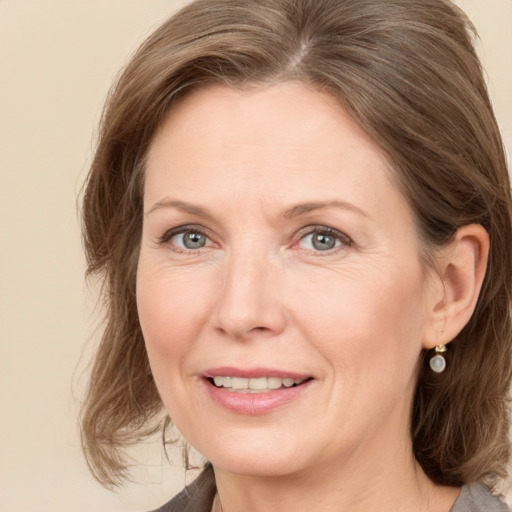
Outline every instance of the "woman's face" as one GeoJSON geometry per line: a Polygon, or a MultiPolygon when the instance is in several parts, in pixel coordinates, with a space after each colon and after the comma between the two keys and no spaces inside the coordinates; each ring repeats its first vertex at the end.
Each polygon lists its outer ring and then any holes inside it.
{"type": "Polygon", "coordinates": [[[419,245],[410,208],[391,180],[386,158],[330,95],[290,82],[241,92],[218,86],[196,91],[175,105],[154,139],[148,156],[145,186],[143,235],[137,278],[138,310],[154,378],[170,417],[188,441],[219,469],[246,475],[283,475],[347,462],[354,457],[369,464],[410,453],[409,417],[416,376],[416,365],[429,324],[432,296],[419,255],[419,245]]]}

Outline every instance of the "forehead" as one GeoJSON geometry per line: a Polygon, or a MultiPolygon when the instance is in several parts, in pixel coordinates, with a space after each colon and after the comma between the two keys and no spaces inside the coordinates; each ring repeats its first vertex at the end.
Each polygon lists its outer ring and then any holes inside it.
{"type": "Polygon", "coordinates": [[[154,137],[152,146],[162,135],[162,131],[175,128],[185,130],[195,124],[194,134],[208,133],[210,141],[217,131],[212,129],[222,129],[226,135],[232,127],[239,135],[247,135],[241,128],[251,129],[250,137],[256,141],[268,143],[279,142],[306,142],[321,128],[327,129],[344,124],[347,141],[364,142],[376,152],[380,154],[378,146],[347,113],[335,96],[316,87],[296,81],[289,81],[271,85],[263,84],[254,84],[239,88],[213,84],[190,92],[180,97],[171,107],[154,137]],[[295,131],[282,131],[282,125],[295,125],[295,131]]]}
{"type": "Polygon", "coordinates": [[[305,175],[315,173],[320,179],[323,171],[333,170],[340,171],[349,164],[358,164],[362,167],[375,167],[391,176],[390,166],[382,151],[346,112],[334,96],[297,82],[287,82],[269,86],[256,86],[243,90],[214,85],[193,92],[180,99],[173,105],[153,139],[147,159],[147,167],[150,180],[152,175],[182,169],[181,178],[192,177],[190,171],[206,170],[213,166],[223,168],[227,172],[239,172],[255,178],[266,174],[266,170],[272,167],[275,176],[276,166],[296,171],[294,178],[299,178],[298,172],[302,171],[305,175]]]}

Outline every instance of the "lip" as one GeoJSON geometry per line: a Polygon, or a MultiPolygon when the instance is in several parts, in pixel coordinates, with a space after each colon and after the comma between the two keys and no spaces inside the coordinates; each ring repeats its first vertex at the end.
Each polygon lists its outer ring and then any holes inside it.
{"type": "Polygon", "coordinates": [[[245,378],[249,378],[253,377],[256,378],[267,377],[290,378],[294,380],[305,379],[311,377],[311,375],[292,372],[269,368],[258,367],[243,369],[227,366],[226,366],[209,369],[203,372],[202,376],[206,378],[214,378],[218,376],[227,376],[245,378]]]}
{"type": "Polygon", "coordinates": [[[202,380],[209,397],[219,406],[231,412],[247,415],[260,415],[268,413],[298,399],[310,387],[314,380],[311,376],[292,372],[266,368],[259,368],[243,369],[231,367],[219,367],[210,369],[203,373],[202,380]],[[287,388],[280,388],[275,390],[258,393],[244,393],[232,392],[227,389],[214,386],[209,380],[217,376],[228,376],[246,378],[272,377],[289,378],[296,380],[307,379],[298,386],[287,388]]]}

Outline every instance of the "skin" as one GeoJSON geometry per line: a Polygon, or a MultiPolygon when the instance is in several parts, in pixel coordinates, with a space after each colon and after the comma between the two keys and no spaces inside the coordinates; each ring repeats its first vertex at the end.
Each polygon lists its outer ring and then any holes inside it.
{"type": "Polygon", "coordinates": [[[470,316],[485,269],[485,233],[477,226],[459,234],[453,247],[440,258],[441,274],[428,272],[421,260],[413,216],[406,201],[393,183],[391,168],[383,154],[331,96],[297,83],[292,82],[240,91],[217,86],[199,90],[177,102],[155,136],[148,155],[144,199],[144,223],[137,278],[137,304],[152,371],[165,407],[183,436],[213,464],[223,512],[244,511],[449,511],[459,490],[434,486],[414,460],[409,430],[409,418],[420,350],[449,341],[470,316]],[[264,414],[242,414],[220,407],[206,391],[204,371],[218,366],[271,368],[312,377],[304,391],[291,401],[264,414]],[[195,249],[186,248],[179,227],[186,225],[189,233],[204,233],[205,246],[195,249]],[[312,243],[312,231],[324,233],[328,227],[336,245],[324,251],[312,243]]]}

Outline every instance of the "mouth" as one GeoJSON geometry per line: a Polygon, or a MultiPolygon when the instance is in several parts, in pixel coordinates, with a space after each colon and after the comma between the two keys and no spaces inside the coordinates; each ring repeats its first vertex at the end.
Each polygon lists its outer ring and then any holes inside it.
{"type": "Polygon", "coordinates": [[[276,376],[262,377],[247,377],[225,376],[215,376],[207,379],[214,387],[236,393],[265,393],[275,391],[281,389],[287,389],[299,386],[313,379],[311,377],[295,379],[288,377],[281,378],[276,376]]]}
{"type": "Polygon", "coordinates": [[[310,375],[267,368],[238,368],[225,366],[209,370],[202,375],[208,396],[219,406],[232,413],[248,415],[263,415],[295,402],[307,393],[316,378],[310,375]]]}

